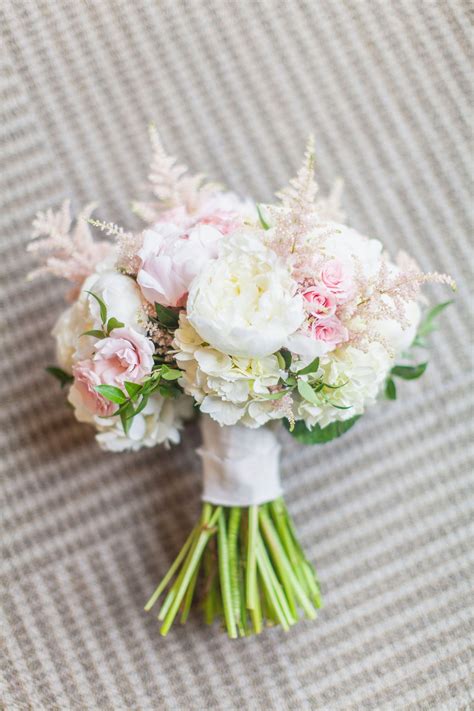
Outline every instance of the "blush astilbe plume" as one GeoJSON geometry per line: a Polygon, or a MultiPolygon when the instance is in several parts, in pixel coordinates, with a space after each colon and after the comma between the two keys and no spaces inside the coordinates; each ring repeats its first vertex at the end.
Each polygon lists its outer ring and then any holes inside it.
{"type": "Polygon", "coordinates": [[[76,296],[81,284],[95,269],[97,264],[108,256],[111,250],[110,242],[93,240],[88,221],[97,204],[91,203],[82,209],[74,223],[71,213],[70,200],[65,200],[58,211],[48,210],[44,212],[38,212],[33,224],[32,242],[28,245],[27,250],[40,255],[45,263],[29,274],[30,279],[42,274],[49,273],[67,280],[75,285],[69,295],[71,300],[76,296]]]}
{"type": "Polygon", "coordinates": [[[168,154],[165,150],[157,130],[154,124],[150,124],[149,133],[152,150],[152,157],[148,179],[150,188],[155,200],[145,202],[135,201],[132,205],[133,212],[144,221],[151,224],[159,220],[164,210],[183,207],[190,213],[196,212],[205,201],[219,190],[219,185],[215,183],[205,182],[205,175],[201,173],[192,175],[188,173],[188,167],[178,163],[176,158],[168,154]]]}

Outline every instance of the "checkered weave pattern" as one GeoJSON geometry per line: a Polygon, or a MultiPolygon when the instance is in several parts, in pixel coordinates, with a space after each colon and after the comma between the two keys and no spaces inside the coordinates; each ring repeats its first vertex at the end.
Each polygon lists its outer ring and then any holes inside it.
{"type": "MultiPolygon", "coordinates": [[[[2,652],[0,705],[8,711],[295,710],[467,709],[473,701],[469,676],[473,570],[472,378],[469,338],[471,197],[469,4],[461,0],[53,0],[2,0],[0,7],[0,231],[2,302],[1,333],[2,559],[2,652]],[[338,174],[346,179],[345,205],[354,227],[381,238],[392,251],[405,247],[426,270],[449,271],[458,282],[459,293],[434,340],[430,367],[422,382],[400,385],[400,401],[371,411],[347,436],[322,448],[302,448],[282,432],[284,478],[288,502],[309,557],[317,564],[327,604],[316,623],[302,622],[288,634],[274,629],[257,638],[232,642],[196,617],[163,640],[153,617],[142,612],[143,604],[170,562],[197,514],[200,486],[196,428],[188,428],[184,447],[120,455],[100,453],[88,428],[76,423],[60,391],[42,369],[54,360],[50,330],[62,307],[63,285],[52,281],[24,281],[33,261],[25,252],[34,213],[71,196],[76,206],[95,198],[100,204],[99,216],[133,227],[127,206],[141,191],[149,154],[146,125],[155,120],[170,151],[236,190],[266,200],[296,171],[308,133],[315,133],[320,185],[325,190],[338,174]]],[[[450,297],[438,286],[430,292],[439,301],[450,297]]]]}

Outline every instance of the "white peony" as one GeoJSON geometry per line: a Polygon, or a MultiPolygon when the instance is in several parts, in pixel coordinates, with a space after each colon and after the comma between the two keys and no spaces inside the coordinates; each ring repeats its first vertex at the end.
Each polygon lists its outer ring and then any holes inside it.
{"type": "Polygon", "coordinates": [[[232,356],[249,357],[264,357],[276,352],[287,343],[288,337],[298,329],[305,317],[301,296],[296,294],[296,286],[287,268],[273,251],[265,246],[259,234],[249,230],[236,233],[220,243],[220,251],[218,259],[208,263],[192,283],[187,304],[188,319],[205,342],[222,352],[232,356]]]}
{"type": "Polygon", "coordinates": [[[257,427],[272,419],[281,417],[281,401],[267,399],[283,374],[277,357],[273,355],[257,358],[232,357],[207,345],[190,324],[183,312],[180,317],[180,326],[175,333],[176,360],[183,373],[180,383],[186,393],[192,396],[200,405],[200,409],[222,425],[244,424],[250,427],[257,427]]]}

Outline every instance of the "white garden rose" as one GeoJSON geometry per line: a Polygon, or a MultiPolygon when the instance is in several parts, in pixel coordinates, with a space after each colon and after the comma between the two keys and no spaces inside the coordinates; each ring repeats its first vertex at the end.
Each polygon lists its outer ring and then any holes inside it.
{"type": "Polygon", "coordinates": [[[104,301],[107,307],[109,317],[114,317],[126,326],[130,326],[140,333],[145,333],[141,292],[134,279],[126,275],[111,270],[95,275],[91,275],[84,283],[79,300],[83,302],[87,300],[89,310],[96,324],[100,326],[99,305],[88,292],[92,292],[104,301]]]}
{"type": "Polygon", "coordinates": [[[250,230],[236,233],[220,243],[219,257],[205,266],[203,270],[192,282],[187,305],[188,320],[203,339],[211,346],[228,355],[253,358],[265,357],[277,351],[286,344],[288,337],[298,329],[305,317],[301,296],[296,294],[296,286],[287,268],[273,251],[265,246],[259,234],[250,230]]]}
{"type": "Polygon", "coordinates": [[[98,273],[92,274],[84,281],[78,300],[61,314],[52,330],[52,334],[56,341],[56,357],[59,366],[68,373],[72,373],[72,366],[77,362],[90,357],[94,350],[96,338],[82,335],[86,331],[101,328],[100,310],[98,302],[87,292],[92,292],[104,301],[107,307],[109,317],[114,317],[143,335],[145,331],[140,290],[134,280],[129,277],[111,270],[106,269],[98,273]]]}
{"type": "Polygon", "coordinates": [[[282,417],[281,401],[268,398],[284,373],[276,356],[271,355],[260,358],[232,357],[207,345],[187,320],[185,313],[180,313],[180,327],[176,330],[174,345],[177,349],[176,360],[183,373],[180,383],[186,393],[192,396],[200,405],[200,409],[222,425],[233,425],[238,422],[250,427],[257,427],[272,419],[282,417]]]}

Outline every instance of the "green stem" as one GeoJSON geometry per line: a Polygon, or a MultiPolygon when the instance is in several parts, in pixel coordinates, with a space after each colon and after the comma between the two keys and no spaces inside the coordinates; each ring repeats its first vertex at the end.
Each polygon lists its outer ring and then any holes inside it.
{"type": "Polygon", "coordinates": [[[287,574],[286,566],[283,557],[285,555],[283,547],[278,539],[278,536],[274,528],[272,529],[269,524],[270,520],[265,507],[261,507],[259,513],[260,525],[266,542],[270,550],[273,561],[278,573],[279,578],[284,588],[289,608],[291,612],[291,616],[295,621],[298,617],[293,589],[291,582],[287,574]]]}
{"type": "Polygon", "coordinates": [[[183,608],[180,620],[181,624],[185,624],[189,615],[190,610],[193,598],[198,576],[199,570],[201,565],[201,561],[199,561],[197,566],[191,579],[191,581],[186,591],[183,608]]]}
{"type": "Polygon", "coordinates": [[[265,558],[265,554],[263,546],[257,546],[256,557],[258,569],[261,575],[265,591],[275,613],[277,619],[285,631],[289,631],[289,625],[286,617],[281,607],[281,605],[275,589],[274,582],[272,579],[269,568],[270,563],[265,558]]]}
{"type": "Polygon", "coordinates": [[[161,594],[175,574],[190,548],[197,530],[197,526],[195,526],[179,553],[175,560],[162,580],[146,604],[144,609],[147,611],[151,610],[161,594]]]}
{"type": "Polygon", "coordinates": [[[256,575],[257,571],[256,556],[256,538],[258,530],[258,506],[254,505],[248,508],[248,534],[247,557],[246,580],[246,588],[247,608],[251,610],[255,609],[257,602],[257,594],[256,575]]]}
{"type": "Polygon", "coordinates": [[[244,633],[241,621],[240,586],[239,581],[240,575],[238,553],[238,536],[241,517],[241,507],[232,507],[229,516],[228,541],[230,581],[232,602],[234,611],[234,615],[240,635],[243,636],[244,633]]]}
{"type": "Polygon", "coordinates": [[[316,617],[316,611],[293,571],[292,565],[288,559],[279,539],[272,522],[265,512],[261,512],[261,521],[263,529],[266,534],[269,544],[279,559],[285,573],[285,577],[287,577],[294,591],[295,596],[308,618],[313,619],[316,617]]]}
{"type": "Polygon", "coordinates": [[[221,592],[224,610],[224,616],[229,637],[232,638],[237,638],[237,631],[232,598],[230,569],[229,562],[229,553],[226,529],[226,524],[224,511],[222,509],[218,518],[218,551],[221,592]]]}
{"type": "Polygon", "coordinates": [[[214,533],[213,528],[217,522],[222,511],[222,507],[217,507],[212,514],[211,518],[207,519],[212,508],[209,504],[205,504],[203,508],[203,516],[206,520],[202,527],[189,560],[183,568],[183,576],[177,589],[169,609],[166,614],[160,633],[165,637],[168,632],[173,622],[185,593],[210,537],[214,533]]]}

